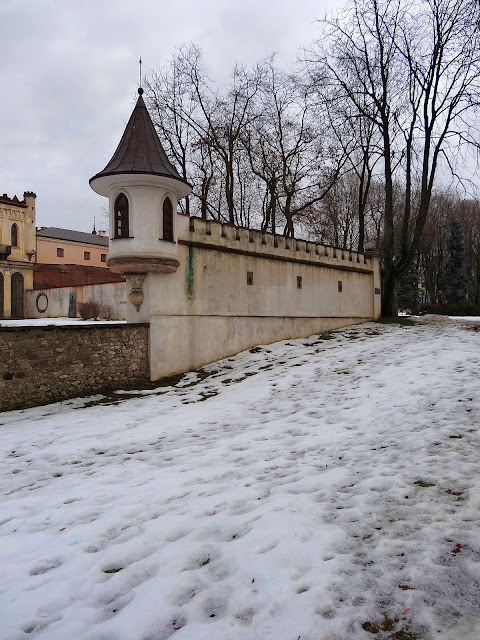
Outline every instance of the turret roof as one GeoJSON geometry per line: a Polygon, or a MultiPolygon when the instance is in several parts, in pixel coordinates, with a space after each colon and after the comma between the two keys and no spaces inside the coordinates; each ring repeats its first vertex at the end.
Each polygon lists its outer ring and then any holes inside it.
{"type": "Polygon", "coordinates": [[[138,89],[139,97],[117,148],[111,159],[104,169],[90,179],[89,183],[100,177],[118,174],[148,174],[168,177],[189,184],[185,179],[181,177],[168,158],[158,137],[142,96],[143,89],[138,89]]]}

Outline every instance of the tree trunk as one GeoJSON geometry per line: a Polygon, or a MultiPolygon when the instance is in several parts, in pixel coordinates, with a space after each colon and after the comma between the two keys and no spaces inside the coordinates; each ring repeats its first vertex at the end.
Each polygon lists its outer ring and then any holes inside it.
{"type": "Polygon", "coordinates": [[[385,274],[382,291],[382,316],[389,317],[396,317],[398,314],[398,296],[399,280],[398,276],[391,271],[385,274]]]}

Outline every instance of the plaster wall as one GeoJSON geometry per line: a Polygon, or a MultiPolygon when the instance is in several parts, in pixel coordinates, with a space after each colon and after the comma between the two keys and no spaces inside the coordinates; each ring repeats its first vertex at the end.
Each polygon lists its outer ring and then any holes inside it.
{"type": "Polygon", "coordinates": [[[59,264],[63,265],[72,264],[83,265],[107,268],[106,262],[109,254],[109,247],[85,243],[75,242],[52,238],[37,236],[37,247],[36,262],[44,264],[59,264]],[[63,249],[63,256],[57,256],[57,249],[63,249]],[[84,255],[85,251],[90,253],[90,259],[86,260],[84,255]],[[105,257],[105,261],[101,261],[102,253],[105,257]]]}
{"type": "Polygon", "coordinates": [[[42,318],[67,317],[69,313],[69,300],[71,292],[76,294],[77,311],[79,303],[92,300],[100,304],[107,305],[113,310],[112,320],[125,320],[126,295],[125,282],[114,283],[45,289],[41,290],[27,291],[25,296],[26,316],[30,318],[42,318]],[[45,302],[39,298],[46,297],[48,306],[43,313],[39,309],[45,308],[45,302]],[[37,308],[37,300],[39,300],[39,304],[37,308]]]}
{"type": "Polygon", "coordinates": [[[257,345],[295,337],[305,337],[314,333],[364,321],[380,316],[379,258],[285,238],[198,219],[190,219],[189,226],[178,238],[177,255],[180,265],[174,274],[151,273],[146,277],[143,288],[145,298],[139,313],[127,302],[127,319],[131,322],[150,322],[150,358],[152,379],[199,367],[257,345]]]}
{"type": "MultiPolygon", "coordinates": [[[[125,256],[149,257],[161,255],[165,257],[176,257],[176,242],[163,241],[163,203],[166,197],[170,198],[174,212],[177,206],[177,196],[170,184],[174,181],[156,176],[140,175],[134,176],[123,176],[121,183],[117,186],[118,176],[111,176],[107,187],[109,195],[110,211],[110,258],[117,258],[125,256]],[[114,207],[116,199],[120,193],[126,194],[129,205],[129,238],[115,238],[114,207]]],[[[178,228],[177,216],[174,216],[174,239],[178,234],[178,228]]]]}

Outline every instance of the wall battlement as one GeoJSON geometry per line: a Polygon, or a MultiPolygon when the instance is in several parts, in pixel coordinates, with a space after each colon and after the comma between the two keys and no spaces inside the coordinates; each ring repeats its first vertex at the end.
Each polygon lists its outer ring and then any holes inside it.
{"type": "Polygon", "coordinates": [[[260,257],[271,257],[278,260],[296,261],[309,264],[371,273],[373,268],[372,257],[368,254],[345,250],[330,246],[304,240],[288,238],[277,234],[263,233],[259,230],[250,229],[229,224],[190,216],[188,238],[180,238],[179,243],[214,247],[219,250],[231,251],[251,255],[256,253],[260,257]]]}

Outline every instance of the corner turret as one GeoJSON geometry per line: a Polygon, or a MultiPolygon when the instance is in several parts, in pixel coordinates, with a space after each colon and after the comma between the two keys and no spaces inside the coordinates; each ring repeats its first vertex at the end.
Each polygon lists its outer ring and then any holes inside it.
{"type": "Polygon", "coordinates": [[[123,274],[127,277],[135,275],[135,282],[131,284],[138,293],[129,299],[138,311],[143,301],[143,296],[138,296],[139,276],[143,276],[142,281],[148,273],[174,273],[179,265],[177,254],[177,201],[190,194],[192,189],[189,183],[181,177],[168,158],[158,137],[142,96],[144,89],[138,88],[138,99],[116,151],[104,169],[90,179],[90,186],[96,193],[109,198],[110,250],[107,264],[111,271],[123,274]]]}

